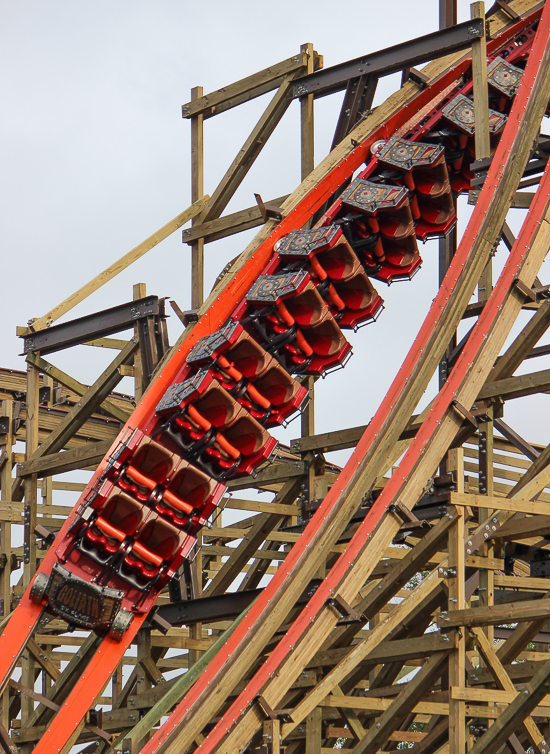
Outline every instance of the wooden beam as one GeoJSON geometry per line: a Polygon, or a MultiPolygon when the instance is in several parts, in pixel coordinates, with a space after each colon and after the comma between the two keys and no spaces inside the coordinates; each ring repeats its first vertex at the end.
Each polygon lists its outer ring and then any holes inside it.
{"type": "Polygon", "coordinates": [[[500,541],[519,541],[539,536],[539,534],[541,538],[550,535],[550,516],[546,515],[539,515],[510,520],[498,527],[496,531],[489,535],[490,539],[500,541]]]}
{"type": "Polygon", "coordinates": [[[540,669],[523,691],[518,692],[515,698],[501,714],[498,718],[477,741],[475,745],[470,749],[470,754],[497,754],[508,738],[536,707],[541,699],[550,691],[550,659],[540,669]]]}
{"type": "MultiPolygon", "coordinates": [[[[247,535],[222,566],[218,574],[204,591],[204,596],[211,596],[225,592],[240,573],[243,565],[254,555],[255,557],[258,547],[264,542],[266,537],[280,520],[280,514],[272,513],[258,515],[258,520],[249,531],[247,535]]],[[[275,499],[276,502],[284,505],[294,500],[297,494],[300,483],[300,480],[293,479],[287,482],[275,499]]]]}
{"type": "Polygon", "coordinates": [[[479,393],[478,400],[485,400],[496,397],[500,397],[505,400],[509,400],[534,394],[546,392],[550,392],[550,369],[514,377],[510,377],[485,384],[479,393]]]}
{"type": "MultiPolygon", "coordinates": [[[[203,114],[197,113],[191,117],[191,193],[192,201],[196,202],[204,196],[204,139],[203,114]]],[[[203,238],[198,238],[191,243],[192,268],[191,275],[191,309],[199,309],[204,300],[204,242],[203,238]]],[[[197,86],[191,90],[191,101],[197,101],[203,96],[203,87],[197,86]]],[[[193,220],[193,226],[199,222],[196,216],[193,220]]]]}
{"type": "MultiPolygon", "coordinates": [[[[475,153],[476,161],[490,157],[489,113],[488,96],[486,34],[472,40],[472,72],[475,115],[475,153]]],[[[485,19],[485,3],[481,0],[470,5],[472,19],[485,19]]]]}
{"type": "Polygon", "coordinates": [[[550,608],[550,596],[537,600],[528,600],[521,602],[504,604],[478,608],[468,608],[449,611],[445,614],[441,613],[437,620],[437,624],[442,631],[448,628],[493,625],[505,623],[529,621],[539,619],[548,616],[550,608]]]}
{"type": "Polygon", "coordinates": [[[543,489],[548,483],[548,478],[550,475],[550,444],[533,462],[527,471],[519,481],[514,488],[514,495],[519,495],[522,491],[526,492],[529,485],[533,484],[537,478],[540,480],[539,484],[543,489]]]}
{"type": "Polygon", "coordinates": [[[509,499],[498,497],[482,496],[471,494],[452,492],[450,495],[450,501],[453,505],[462,506],[470,506],[501,510],[515,513],[520,512],[526,513],[532,515],[550,515],[550,503],[544,502],[526,500],[519,498],[509,499]]]}
{"type": "MultiPolygon", "coordinates": [[[[515,696],[517,692],[514,684],[494,651],[494,644],[489,641],[483,630],[473,627],[471,630],[475,638],[479,651],[483,658],[488,668],[493,676],[498,688],[511,693],[515,696]]],[[[538,747],[545,740],[532,717],[528,716],[524,721],[524,726],[531,743],[534,747],[538,747]]]]}
{"type": "Polygon", "coordinates": [[[112,338],[108,337],[94,339],[82,344],[83,345],[121,350],[127,345],[128,341],[126,340],[112,338]]]}
{"type": "MultiPolygon", "coordinates": [[[[389,735],[395,731],[417,704],[422,697],[429,689],[436,677],[441,675],[443,665],[447,662],[448,652],[440,652],[435,654],[425,662],[421,669],[403,689],[377,720],[376,725],[372,727],[354,749],[354,754],[374,754],[379,751],[386,741],[389,735]]],[[[453,748],[453,754],[459,754],[453,748]]]]}
{"type": "MultiPolygon", "coordinates": [[[[510,208],[528,209],[530,207],[535,195],[533,192],[516,191],[511,200],[510,208]]],[[[476,190],[470,190],[468,196],[468,204],[475,205],[478,200],[480,191],[476,190]]]]}
{"type": "Polygon", "coordinates": [[[539,308],[502,356],[498,358],[490,374],[490,381],[494,382],[502,379],[511,377],[542,336],[547,330],[550,325],[550,300],[542,301],[539,308]]]}
{"type": "Polygon", "coordinates": [[[180,227],[203,211],[209,199],[208,194],[181,213],[140,244],[119,259],[46,314],[33,322],[29,329],[18,331],[18,336],[29,335],[50,325],[77,305],[121,272],[180,227]]]}
{"type": "Polygon", "coordinates": [[[286,481],[291,478],[304,476],[305,468],[303,462],[297,461],[293,463],[283,461],[274,463],[268,466],[254,476],[243,477],[236,479],[227,481],[227,486],[229,490],[237,490],[248,489],[252,487],[256,488],[286,481]]]}
{"type": "Polygon", "coordinates": [[[41,478],[78,469],[85,469],[99,464],[112,445],[112,441],[108,440],[88,444],[74,449],[46,455],[24,462],[17,467],[17,477],[24,477],[34,474],[41,478]]]}
{"type": "Polygon", "coordinates": [[[258,72],[209,94],[200,96],[182,106],[182,117],[187,119],[202,113],[205,119],[218,113],[259,96],[278,87],[285,77],[297,71],[302,72],[307,63],[307,55],[302,51],[298,54],[275,65],[258,72]]]}
{"type": "MultiPolygon", "coordinates": [[[[191,228],[183,230],[183,242],[190,244],[197,239],[203,238],[205,244],[224,238],[229,236],[264,224],[264,220],[257,204],[253,206],[208,222],[195,224],[191,228]]],[[[278,206],[282,205],[289,195],[285,195],[266,202],[278,206]]]]}
{"type": "Polygon", "coordinates": [[[129,362],[138,346],[138,342],[130,341],[127,345],[87,391],[80,402],[70,410],[65,418],[39,447],[29,460],[35,460],[40,457],[59,451],[64,447],[68,440],[85,422],[97,409],[122,378],[119,372],[118,367],[129,362]]]}
{"type": "MultiPolygon", "coordinates": [[[[300,118],[301,140],[301,178],[302,182],[314,169],[314,96],[310,94],[300,98],[300,118]]],[[[307,43],[300,46],[301,55],[306,55],[306,69],[305,73],[309,74],[314,72],[315,66],[314,52],[312,43],[307,43]]]]}
{"type": "MultiPolygon", "coordinates": [[[[84,396],[89,387],[81,383],[34,353],[29,353],[26,360],[45,374],[59,382],[79,396],[84,396]]],[[[107,414],[120,421],[124,424],[129,418],[132,413],[125,411],[108,398],[105,398],[101,405],[101,407],[107,414]]],[[[123,348],[127,347],[129,341],[119,341],[124,344],[123,348]]]]}
{"type": "Polygon", "coordinates": [[[252,166],[267,141],[291,103],[292,82],[295,75],[290,75],[285,77],[277,92],[254,128],[233,162],[215,190],[199,217],[201,222],[209,221],[219,217],[231,199],[240,184],[252,166]]]}

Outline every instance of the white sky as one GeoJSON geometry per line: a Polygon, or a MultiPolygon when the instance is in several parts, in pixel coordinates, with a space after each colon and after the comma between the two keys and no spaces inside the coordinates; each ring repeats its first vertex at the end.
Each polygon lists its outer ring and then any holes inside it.
{"type": "MultiPolygon", "coordinates": [[[[201,84],[207,93],[299,52],[300,43],[311,42],[324,57],[326,67],[438,29],[437,0],[412,5],[402,0],[379,2],[294,2],[262,3],[247,1],[200,3],[170,0],[24,1],[0,1],[2,205],[1,242],[2,318],[0,366],[25,369],[14,327],[41,315],[190,204],[190,124],[181,118],[181,105],[189,100],[191,87],[201,84]]],[[[317,432],[366,423],[374,413],[418,329],[437,288],[437,242],[431,242],[421,249],[425,265],[412,282],[378,287],[387,304],[379,322],[350,335],[356,353],[344,371],[332,375],[318,387],[317,432]]],[[[70,318],[122,303],[132,298],[132,283],[146,282],[148,293],[173,297],[183,310],[190,307],[190,253],[179,231],[64,318],[70,318]]],[[[299,106],[294,103],[227,210],[234,211],[251,205],[256,190],[267,200],[292,191],[299,184],[299,106]]],[[[211,193],[267,103],[270,95],[205,122],[205,190],[211,193]]],[[[114,355],[113,351],[82,347],[51,355],[51,361],[83,381],[91,383],[114,355]]],[[[548,396],[528,400],[534,416],[510,402],[504,418],[532,441],[548,442],[547,422],[548,396]]],[[[341,93],[316,102],[316,164],[329,149],[341,101],[341,93]]],[[[255,231],[207,246],[207,292],[225,263],[242,250],[255,231]]],[[[382,79],[376,101],[380,102],[399,86],[399,76],[382,79]]],[[[459,0],[459,22],[469,18],[469,3],[459,0]]],[[[182,330],[174,316],[169,321],[172,343],[182,330]]],[[[528,362],[528,371],[550,367],[547,359],[528,362]]],[[[296,423],[286,433],[287,440],[300,434],[296,423]]],[[[120,389],[132,390],[124,381],[120,389]]]]}

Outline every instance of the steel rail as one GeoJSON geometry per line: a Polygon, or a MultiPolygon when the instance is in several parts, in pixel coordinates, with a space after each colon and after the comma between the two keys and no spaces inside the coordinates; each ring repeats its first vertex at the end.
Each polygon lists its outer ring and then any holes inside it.
{"type": "MultiPolygon", "coordinates": [[[[390,434],[395,428],[396,408],[403,405],[403,395],[416,380],[417,364],[430,354],[433,361],[433,350],[429,347],[437,320],[446,318],[451,307],[456,317],[456,300],[451,295],[454,289],[464,288],[466,266],[474,267],[473,261],[484,261],[482,239],[489,229],[488,216],[493,221],[498,217],[502,224],[520,173],[510,180],[509,175],[521,141],[535,134],[546,105],[539,95],[537,115],[529,108],[530,94],[535,85],[540,89],[548,88],[549,52],[546,46],[550,27],[550,7],[546,7],[524,77],[523,87],[518,93],[509,121],[498,148],[486,185],[491,187],[508,181],[507,190],[494,199],[493,189],[485,191],[482,210],[474,212],[454,260],[421,330],[400,372],[382,405],[366,431],[355,452],[319,510],[326,515],[328,509],[336,506],[338,499],[353,491],[354,483],[359,481],[356,469],[367,465],[367,459],[373,460],[372,447],[380,447],[379,434],[390,434]]],[[[323,602],[339,586],[331,571],[330,576],[284,638],[254,679],[199,747],[201,754],[214,751],[237,718],[242,726],[244,711],[277,668],[277,659],[295,646],[301,632],[310,628],[314,607],[321,609],[323,602]]],[[[204,691],[211,685],[217,689],[224,684],[223,673],[209,670],[204,677],[179,705],[180,719],[176,727],[177,711],[163,728],[172,728],[157,734],[143,752],[169,752],[186,747],[188,737],[196,731],[193,712],[199,719],[201,685],[204,691]],[[184,737],[178,736],[175,730],[184,731],[184,737]]],[[[363,543],[366,535],[372,533],[382,511],[378,504],[361,527],[363,543]]],[[[317,514],[302,536],[298,544],[307,547],[313,536],[312,530],[323,516],[317,514]]],[[[273,598],[282,581],[281,569],[265,590],[273,598]]],[[[340,562],[346,570],[354,560],[354,554],[348,549],[340,562]]],[[[251,627],[245,626],[232,637],[234,645],[245,640],[243,629],[249,631],[251,627]]],[[[467,299],[462,295],[463,308],[478,278],[470,276],[467,299]]],[[[499,230],[494,230],[494,237],[484,239],[485,245],[492,245],[499,230]]],[[[250,611],[259,610],[261,596],[250,611]]],[[[283,568],[287,570],[295,545],[283,568]]],[[[257,721],[258,713],[248,712],[257,721]]],[[[225,687],[230,690],[232,683],[228,680],[225,687]]],[[[280,683],[283,674],[276,673],[280,683]]],[[[242,745],[245,739],[240,739],[237,744],[242,745]]],[[[233,747],[238,742],[231,738],[233,747]]],[[[322,634],[326,636],[327,624],[322,634]]],[[[524,151],[524,163],[528,156],[524,151]]]]}
{"type": "MultiPolygon", "coordinates": [[[[380,123],[374,114],[350,134],[352,141],[344,150],[335,150],[341,157],[335,162],[331,153],[289,198],[284,206],[285,218],[277,225],[273,220],[265,225],[241,256],[241,266],[232,273],[231,278],[220,282],[200,309],[198,322],[187,327],[182,337],[163,361],[159,372],[89,482],[80,499],[85,497],[106,467],[108,455],[116,446],[124,432],[149,420],[159,400],[175,379],[181,365],[198,340],[222,326],[270,259],[274,243],[291,230],[304,225],[337,187],[365,162],[373,142],[390,134],[405,123],[466,70],[469,61],[463,60],[436,78],[426,89],[419,91],[416,85],[405,86],[410,95],[405,101],[400,96],[390,117],[380,123]]],[[[28,588],[1,636],[3,650],[0,654],[0,689],[9,675],[11,665],[9,653],[23,646],[31,632],[41,608],[31,602],[28,588]]],[[[40,571],[49,572],[55,563],[54,545],[43,560],[40,571]]],[[[74,509],[58,533],[58,542],[64,537],[74,518],[74,509]]]]}
{"type": "MultiPolygon", "coordinates": [[[[364,161],[373,142],[392,133],[467,69],[468,59],[452,60],[450,69],[436,75],[428,87],[420,92],[414,84],[407,85],[391,99],[390,115],[383,121],[375,113],[352,132],[349,142],[329,156],[285,203],[285,218],[276,228],[273,223],[268,223],[243,253],[240,264],[229,280],[221,281],[200,312],[200,319],[195,327],[189,328],[163,364],[159,375],[152,384],[126,426],[145,426],[151,419],[154,407],[169,385],[173,382],[187,355],[199,338],[214,331],[225,322],[236,304],[247,291],[270,257],[275,241],[296,227],[301,227],[343,181],[347,179],[364,161]]],[[[141,620],[136,618],[121,644],[106,639],[97,660],[91,663],[48,728],[36,751],[58,752],[64,746],[71,733],[73,721],[80,720],[104,687],[127,644],[139,628],[141,620]]],[[[2,652],[0,656],[0,680],[9,677],[14,652],[20,651],[32,631],[41,608],[31,603],[28,589],[2,635],[2,652]]],[[[55,560],[54,548],[50,549],[40,570],[48,573],[55,560]]],[[[99,467],[83,494],[87,493],[106,465],[106,460],[99,467]]],[[[74,518],[74,511],[62,527],[58,537],[64,537],[74,518]]],[[[325,540],[332,521],[320,517],[325,523],[325,540]]],[[[316,540],[322,544],[321,533],[316,540]]]]}
{"type": "MultiPolygon", "coordinates": [[[[467,304],[502,224],[528,156],[528,149],[520,146],[534,137],[546,105],[538,96],[538,113],[533,113],[530,97],[532,86],[547,87],[548,60],[540,67],[548,36],[550,8],[546,8],[526,72],[485,184],[490,187],[480,197],[453,262],[416,340],[386,398],[362,438],[355,452],[304,533],[266,589],[250,610],[246,620],[224,650],[176,709],[169,720],[144,749],[145,754],[185,749],[223,701],[223,688],[229,692],[237,678],[231,672],[238,659],[252,651],[253,639],[263,619],[268,623],[278,600],[282,600],[294,580],[315,568],[322,557],[318,546],[331,541],[328,529],[332,526],[332,536],[337,536],[336,513],[345,510],[345,502],[360,481],[362,490],[368,489],[380,472],[382,462],[415,406],[410,404],[413,384],[417,394],[427,384],[446,341],[446,331],[437,324],[443,322],[454,328],[467,304]],[[497,193],[492,187],[500,184],[500,189],[497,193]],[[516,157],[522,151],[522,160],[516,157]]],[[[212,751],[243,710],[242,706],[233,714],[234,705],[200,746],[200,752],[212,751]]],[[[248,697],[252,692],[250,683],[245,691],[248,697]]],[[[357,495],[350,508],[358,504],[357,495]]]]}

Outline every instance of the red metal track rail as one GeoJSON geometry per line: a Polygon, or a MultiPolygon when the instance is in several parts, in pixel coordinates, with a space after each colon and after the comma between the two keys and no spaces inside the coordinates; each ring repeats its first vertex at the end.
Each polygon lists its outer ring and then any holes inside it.
{"type": "MultiPolygon", "coordinates": [[[[330,510],[345,491],[367,450],[377,443],[377,437],[384,431],[420,356],[427,345],[435,323],[442,315],[451,292],[460,282],[460,274],[481,226],[493,193],[493,188],[502,177],[507,162],[505,158],[511,147],[525,106],[538,72],[541,58],[550,37],[550,5],[546,5],[522,82],[482,191],[454,259],[416,339],[389,391],[346,465],[320,507],[274,577],[253,605],[237,630],[220,653],[144,749],[144,754],[166,751],[168,745],[191,718],[201,699],[201,695],[214,685],[223,682],[223,668],[230,655],[239,651],[239,645],[245,642],[254,624],[265,617],[278,590],[284,588],[285,579],[311,546],[314,535],[323,524],[330,510]]],[[[399,469],[399,473],[392,479],[328,576],[266,662],[197,750],[202,754],[213,752],[231,727],[253,700],[307,627],[337,587],[349,566],[391,503],[422,448],[429,439],[440,418],[440,413],[448,408],[464,370],[468,365],[468,356],[463,354],[437,401],[437,411],[433,409],[399,469]]],[[[527,221],[516,244],[514,260],[509,259],[506,270],[509,277],[509,270],[521,263],[522,254],[548,202],[548,170],[537,194],[538,219],[527,221]]],[[[483,316],[476,325],[476,337],[469,338],[466,355],[485,337],[485,328],[489,327],[498,313],[500,303],[492,303],[484,308],[483,316]]],[[[496,302],[510,291],[502,277],[490,301],[496,302]]],[[[528,218],[535,218],[534,205],[528,218]]]]}
{"type": "MultiPolygon", "coordinates": [[[[469,370],[473,356],[479,351],[497,318],[504,301],[513,288],[526,252],[550,202],[550,169],[547,167],[529,214],[514,245],[502,274],[448,380],[436,398],[429,413],[401,462],[341,556],[331,571],[286,635],[282,639],[261,668],[222,718],[216,727],[205,739],[197,750],[197,754],[207,754],[214,751],[225,735],[262,690],[264,686],[277,670],[288,652],[288,647],[295,647],[304,631],[311,623],[332,595],[338,592],[338,585],[344,578],[351,562],[357,558],[384,515],[400,496],[420,456],[426,449],[438,427],[451,407],[458,387],[463,381],[469,370]]],[[[144,748],[144,754],[164,749],[144,748]]]]}
{"type": "MultiPolygon", "coordinates": [[[[425,89],[418,92],[397,112],[356,146],[315,185],[260,246],[220,293],[216,300],[173,354],[147,392],[126,426],[141,427],[149,420],[160,398],[171,384],[190,351],[200,338],[213,332],[225,323],[236,305],[245,295],[270,258],[275,241],[293,229],[300,228],[325,201],[366,160],[372,142],[390,136],[407,122],[467,69],[470,61],[465,57],[455,67],[441,75],[425,89]]],[[[108,680],[112,671],[139,628],[142,621],[136,616],[122,643],[106,639],[37,746],[36,753],[53,754],[61,749],[108,680]]],[[[28,589],[1,637],[0,678],[5,683],[25,643],[41,614],[41,607],[31,602],[28,589]]],[[[274,578],[261,602],[250,611],[250,622],[261,616],[269,599],[283,581],[286,570],[294,565],[310,543],[313,531],[311,525],[291,552],[283,570],[274,578]]],[[[359,458],[368,444],[377,425],[380,429],[387,418],[388,406],[393,406],[401,386],[409,373],[406,362],[371,426],[358,447],[359,458]]],[[[349,482],[350,470],[343,472],[338,488],[327,500],[314,519],[318,523],[323,523],[338,492],[349,482]]],[[[41,571],[49,573],[55,561],[53,546],[41,565],[41,571]]],[[[490,48],[517,31],[520,26],[533,18],[533,13],[530,18],[509,29],[499,38],[490,43],[490,48]]],[[[87,493],[106,467],[104,460],[82,495],[87,493]]],[[[58,540],[63,537],[74,519],[74,511],[62,527],[58,540]]],[[[429,332],[424,326],[415,345],[417,352],[429,332]]],[[[480,217],[484,207],[483,191],[473,216],[480,217]]],[[[494,160],[493,180],[498,180],[498,166],[502,161],[494,160]]],[[[198,686],[191,692],[195,700],[201,692],[198,686]]],[[[216,658],[214,673],[224,660],[216,658]]],[[[470,239],[476,233],[470,222],[470,239]]],[[[180,711],[173,720],[176,724],[181,718],[180,711]]],[[[246,620],[245,634],[251,624],[246,620]]],[[[441,290],[446,297],[450,290],[441,290]]],[[[492,183],[490,175],[485,185],[492,183]]]]}

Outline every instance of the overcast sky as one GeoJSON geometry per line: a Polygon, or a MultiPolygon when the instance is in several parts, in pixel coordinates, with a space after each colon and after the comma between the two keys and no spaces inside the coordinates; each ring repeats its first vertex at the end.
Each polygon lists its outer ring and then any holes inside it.
{"type": "MultiPolygon", "coordinates": [[[[377,2],[255,2],[244,0],[202,3],[168,0],[1,1],[0,10],[2,176],[1,189],[2,318],[0,365],[24,370],[15,327],[43,314],[190,204],[190,124],[181,118],[181,105],[190,99],[190,88],[202,84],[205,94],[297,53],[301,43],[313,42],[326,67],[438,29],[437,0],[412,5],[404,0],[377,2]]],[[[317,432],[368,422],[394,376],[427,311],[437,287],[437,242],[421,247],[424,267],[411,283],[377,286],[387,305],[378,322],[350,336],[356,354],[344,371],[331,375],[318,389],[317,432]]],[[[146,281],[148,293],[173,297],[183,309],[190,307],[190,253],[179,231],[73,311],[65,319],[122,303],[132,298],[132,284],[146,281]]],[[[294,103],[227,210],[232,211],[252,205],[254,190],[269,199],[290,192],[299,184],[299,106],[294,103]]],[[[205,190],[211,194],[267,103],[270,95],[205,122],[205,190]]],[[[50,357],[52,362],[84,382],[92,382],[115,352],[80,346],[50,357]]],[[[539,420],[509,404],[505,418],[533,441],[549,442],[544,412],[548,410],[548,395],[530,402],[539,420]]],[[[323,159],[330,146],[342,95],[335,95],[316,102],[316,163],[323,159]]],[[[254,235],[254,231],[207,246],[207,291],[226,262],[240,252],[254,235]]],[[[375,103],[380,102],[399,86],[399,76],[383,79],[375,103]]],[[[459,0],[459,22],[469,18],[469,3],[459,0]]],[[[172,343],[182,330],[174,316],[169,321],[172,343]]],[[[529,370],[549,368],[543,359],[528,362],[529,370]]],[[[297,437],[300,428],[294,423],[284,436],[297,437]]],[[[518,210],[512,223],[518,229],[522,214],[518,210]]],[[[469,209],[461,207],[461,230],[469,209]]]]}

